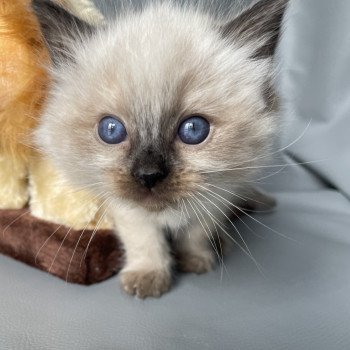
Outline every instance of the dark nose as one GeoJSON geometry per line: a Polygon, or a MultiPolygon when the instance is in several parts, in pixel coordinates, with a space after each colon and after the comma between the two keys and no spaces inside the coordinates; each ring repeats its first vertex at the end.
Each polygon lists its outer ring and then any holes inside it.
{"type": "Polygon", "coordinates": [[[156,185],[167,177],[168,173],[166,170],[161,170],[163,171],[157,170],[143,170],[141,169],[134,174],[135,178],[144,186],[149,189],[150,189],[156,186],[156,185]]]}

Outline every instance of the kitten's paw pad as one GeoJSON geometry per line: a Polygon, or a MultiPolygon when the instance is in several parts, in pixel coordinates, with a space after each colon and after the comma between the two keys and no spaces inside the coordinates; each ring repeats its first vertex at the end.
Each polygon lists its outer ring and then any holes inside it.
{"type": "Polygon", "coordinates": [[[138,297],[143,299],[147,297],[159,297],[163,294],[168,291],[171,285],[171,274],[167,271],[160,270],[142,271],[137,270],[135,271],[128,271],[122,272],[121,277],[121,283],[124,291],[131,295],[135,295],[138,297]]]}
{"type": "Polygon", "coordinates": [[[183,254],[179,259],[178,264],[178,268],[183,272],[201,274],[206,273],[212,270],[213,270],[215,263],[215,259],[213,255],[214,254],[198,255],[189,255],[183,254]]]}

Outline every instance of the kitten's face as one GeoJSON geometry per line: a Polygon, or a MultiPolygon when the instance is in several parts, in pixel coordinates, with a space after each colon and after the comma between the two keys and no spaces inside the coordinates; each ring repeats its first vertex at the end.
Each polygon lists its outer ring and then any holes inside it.
{"type": "Polygon", "coordinates": [[[221,186],[223,182],[230,182],[238,186],[252,175],[253,169],[267,152],[276,124],[271,108],[265,96],[271,73],[271,60],[269,56],[254,57],[257,51],[264,48],[269,41],[261,41],[252,38],[246,43],[235,36],[235,22],[225,27],[218,26],[209,18],[191,10],[184,10],[168,5],[151,7],[107,27],[82,43],[77,44],[74,51],[74,62],[62,65],[55,73],[56,81],[40,126],[36,133],[37,142],[71,181],[78,185],[89,186],[99,193],[107,191],[114,198],[134,202],[152,210],[160,210],[212,184],[221,186]],[[108,143],[104,137],[106,133],[113,136],[116,127],[123,129],[123,137],[108,143]],[[107,116],[112,117],[107,124],[103,119],[107,116]]]}

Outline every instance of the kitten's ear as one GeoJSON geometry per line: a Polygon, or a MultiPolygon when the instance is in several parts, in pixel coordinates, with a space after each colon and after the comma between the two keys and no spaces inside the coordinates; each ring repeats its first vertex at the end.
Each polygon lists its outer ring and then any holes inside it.
{"type": "Polygon", "coordinates": [[[267,58],[273,55],[275,51],[279,37],[282,23],[283,16],[289,1],[287,0],[261,0],[240,14],[235,19],[223,26],[222,31],[224,37],[229,37],[237,43],[242,45],[250,43],[256,48],[252,56],[254,58],[267,58]]]}
{"type": "Polygon", "coordinates": [[[90,36],[94,33],[95,27],[80,19],[56,4],[49,0],[32,0],[32,7],[41,27],[42,33],[50,53],[52,61],[55,64],[72,59],[72,55],[71,48],[75,41],[83,41],[83,38],[90,36]]]}

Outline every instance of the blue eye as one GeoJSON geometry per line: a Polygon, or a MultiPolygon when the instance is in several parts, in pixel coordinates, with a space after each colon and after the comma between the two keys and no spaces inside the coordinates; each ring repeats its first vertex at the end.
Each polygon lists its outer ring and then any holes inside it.
{"type": "Polygon", "coordinates": [[[181,123],[181,124],[178,130],[178,134],[180,138],[184,143],[193,145],[198,144],[204,141],[208,137],[210,129],[210,123],[202,117],[198,116],[192,116],[181,123]]]}
{"type": "Polygon", "coordinates": [[[125,126],[117,119],[115,117],[111,116],[106,116],[99,122],[98,129],[98,133],[100,137],[105,143],[112,144],[117,144],[122,142],[126,139],[127,133],[125,126]]]}

